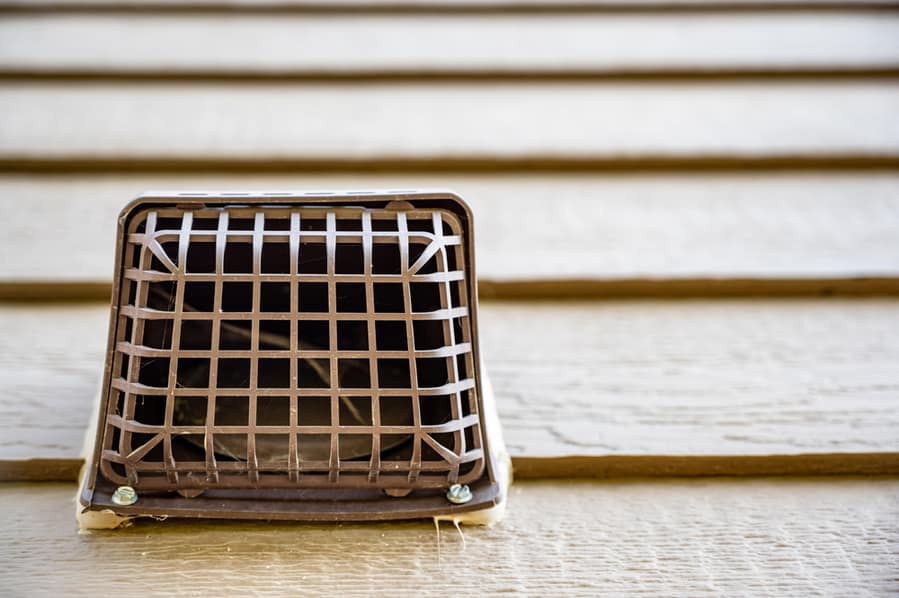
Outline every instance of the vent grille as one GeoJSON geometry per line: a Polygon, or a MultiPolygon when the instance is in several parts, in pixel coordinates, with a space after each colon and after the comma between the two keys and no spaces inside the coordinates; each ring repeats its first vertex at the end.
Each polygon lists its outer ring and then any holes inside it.
{"type": "Polygon", "coordinates": [[[450,209],[414,207],[407,203],[385,207],[283,203],[275,205],[231,205],[199,200],[181,208],[174,204],[144,207],[131,215],[120,243],[123,258],[113,338],[110,379],[100,433],[99,470],[107,481],[152,491],[265,488],[347,488],[426,489],[476,481],[485,474],[486,461],[478,399],[464,225],[450,209]]]}

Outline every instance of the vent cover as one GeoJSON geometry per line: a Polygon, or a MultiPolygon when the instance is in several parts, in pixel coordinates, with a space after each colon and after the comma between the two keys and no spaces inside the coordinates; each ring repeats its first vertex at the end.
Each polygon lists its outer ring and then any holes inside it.
{"type": "Polygon", "coordinates": [[[118,514],[305,519],[360,519],[418,517],[488,508],[502,499],[486,439],[476,332],[476,296],[470,211],[453,193],[405,193],[377,194],[192,194],[156,193],[139,198],[120,217],[117,272],[105,381],[93,460],[81,499],[87,509],[111,509],[118,514]],[[459,506],[446,501],[447,488],[455,484],[469,484],[474,499],[459,506]],[[121,486],[133,487],[140,500],[125,506],[112,495],[121,486]]]}

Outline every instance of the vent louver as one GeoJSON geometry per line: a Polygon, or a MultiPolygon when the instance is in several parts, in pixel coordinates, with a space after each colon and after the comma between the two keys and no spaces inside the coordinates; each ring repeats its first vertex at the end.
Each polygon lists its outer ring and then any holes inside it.
{"type": "Polygon", "coordinates": [[[197,194],[153,193],[137,199],[121,214],[110,340],[94,455],[80,500],[87,510],[111,510],[120,516],[140,515],[304,519],[374,519],[430,516],[488,508],[502,500],[503,491],[488,444],[477,339],[471,215],[466,205],[450,192],[360,193],[197,194]],[[473,499],[458,505],[446,500],[447,489],[457,484],[470,486],[473,499]],[[115,495],[118,488],[132,487],[140,500],[128,505],[115,495]]]}

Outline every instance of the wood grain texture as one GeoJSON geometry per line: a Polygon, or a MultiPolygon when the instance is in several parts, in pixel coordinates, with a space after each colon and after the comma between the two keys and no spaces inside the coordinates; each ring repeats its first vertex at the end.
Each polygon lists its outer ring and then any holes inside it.
{"type": "Polygon", "coordinates": [[[777,157],[896,157],[899,153],[899,82],[888,80],[864,83],[809,83],[773,86],[753,83],[726,85],[623,84],[369,85],[354,87],[321,84],[233,86],[226,89],[209,83],[155,86],[99,84],[79,86],[42,84],[0,84],[0,159],[13,166],[19,161],[102,160],[127,164],[129,160],[157,160],[169,163],[197,159],[260,163],[283,160],[310,164],[439,160],[493,161],[511,159],[686,160],[693,161],[777,157]]]}
{"type": "Polygon", "coordinates": [[[0,309],[0,328],[2,335],[0,354],[0,376],[6,389],[0,404],[0,455],[6,459],[20,459],[51,457],[79,457],[91,413],[98,399],[105,352],[105,339],[108,323],[108,307],[80,306],[58,310],[51,308],[0,309]]]}
{"type": "MultiPolygon", "coordinates": [[[[899,352],[899,302],[878,300],[832,301],[733,301],[562,303],[483,303],[481,313],[481,340],[511,455],[528,457],[601,456],[747,456],[899,452],[899,375],[895,366],[899,352]]],[[[4,307],[0,312],[0,380],[8,390],[0,399],[0,459],[69,458],[78,457],[89,415],[98,395],[108,313],[106,307],[87,305],[71,307],[4,307]]],[[[897,465],[886,457],[881,471],[893,471],[897,465]]],[[[748,468],[736,461],[734,472],[748,468]]]]}
{"type": "MultiPolygon", "coordinates": [[[[116,215],[131,198],[151,188],[194,189],[319,189],[449,187],[461,193],[475,210],[478,272],[482,279],[497,282],[581,279],[597,281],[647,280],[674,279],[814,279],[895,276],[899,273],[899,176],[892,174],[762,174],[751,175],[685,176],[309,176],[0,176],[0,281],[108,282],[112,275],[116,215]]],[[[109,296],[104,287],[98,287],[101,299],[109,296]]],[[[613,296],[614,288],[598,289],[613,296]]]]}
{"type": "Polygon", "coordinates": [[[744,302],[629,303],[613,304],[486,304],[482,337],[511,453],[524,455],[613,454],[773,454],[868,451],[899,448],[897,399],[899,387],[894,358],[899,348],[892,332],[899,323],[899,304],[892,302],[744,302]]]}
{"type": "Polygon", "coordinates": [[[899,591],[895,568],[899,553],[899,481],[850,479],[827,481],[672,481],[661,483],[520,483],[512,487],[507,519],[493,528],[463,528],[464,540],[451,526],[443,525],[439,537],[431,523],[328,525],[210,522],[143,522],[124,530],[77,535],[73,522],[73,485],[5,485],[0,488],[0,508],[12,523],[0,548],[0,580],[6,592],[19,597],[60,592],[68,596],[96,596],[98,590],[119,596],[200,594],[266,596],[297,592],[349,596],[385,591],[398,596],[514,593],[529,595],[657,595],[680,596],[763,595],[885,596],[899,591]]]}
{"type": "Polygon", "coordinates": [[[130,15],[51,15],[11,17],[0,20],[0,73],[101,74],[175,76],[179,74],[250,76],[262,74],[292,76],[486,74],[590,74],[594,76],[659,73],[788,71],[899,68],[899,14],[710,14],[702,16],[665,13],[654,15],[516,15],[486,19],[481,15],[435,16],[286,16],[130,15]]]}

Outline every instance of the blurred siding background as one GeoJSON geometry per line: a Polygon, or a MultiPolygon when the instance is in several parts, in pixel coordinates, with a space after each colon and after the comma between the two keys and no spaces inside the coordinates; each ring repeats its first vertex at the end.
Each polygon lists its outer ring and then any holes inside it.
{"type": "Polygon", "coordinates": [[[212,592],[239,582],[258,592],[308,583],[312,591],[351,587],[352,558],[381,564],[382,582],[410,591],[460,565],[474,572],[465,582],[474,590],[551,593],[573,580],[583,589],[678,594],[764,593],[881,595],[897,591],[899,491],[895,480],[662,482],[607,485],[565,482],[565,478],[688,475],[898,475],[899,471],[899,34],[899,3],[886,0],[256,0],[0,0],[0,381],[0,479],[69,482],[65,485],[0,487],[0,506],[22,523],[13,542],[0,550],[9,592],[27,596],[59,581],[72,594],[88,593],[101,579],[126,593],[134,581],[160,589],[183,573],[181,560],[158,555],[190,553],[200,587],[212,592]],[[130,198],[147,189],[404,189],[451,187],[475,208],[485,349],[518,478],[553,478],[516,486],[511,524],[473,539],[469,554],[439,554],[423,527],[354,526],[338,534],[310,527],[308,547],[287,546],[284,535],[245,527],[219,532],[201,525],[167,528],[151,546],[141,534],[117,536],[124,551],[69,538],[70,493],[103,359],[116,215],[130,198]],[[156,554],[124,581],[91,572],[92,559],[131,567],[124,553],[156,554]],[[230,540],[257,548],[222,572],[216,549],[230,540]],[[399,558],[419,562],[410,571],[382,560],[381,534],[400,547],[399,558]],[[48,573],[47,550],[58,543],[68,556],[48,573]],[[319,566],[268,572],[270,560],[319,566]],[[545,566],[539,555],[556,554],[562,568],[545,566]]]}

